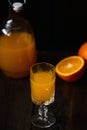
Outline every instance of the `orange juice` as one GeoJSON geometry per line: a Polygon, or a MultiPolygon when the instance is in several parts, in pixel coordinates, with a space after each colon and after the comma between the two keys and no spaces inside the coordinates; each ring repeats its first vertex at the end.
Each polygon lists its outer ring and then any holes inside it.
{"type": "Polygon", "coordinates": [[[29,74],[29,72],[30,66],[36,62],[36,51],[34,37],[33,39],[32,35],[25,32],[20,32],[18,33],[13,33],[9,36],[3,35],[0,37],[0,67],[6,75],[11,77],[16,78],[23,77],[29,74]]]}
{"type": "Polygon", "coordinates": [[[48,101],[53,97],[55,90],[55,77],[54,77],[48,72],[40,71],[34,74],[34,78],[30,78],[31,85],[31,89],[32,101],[38,104],[42,103],[46,101],[48,101]]]}

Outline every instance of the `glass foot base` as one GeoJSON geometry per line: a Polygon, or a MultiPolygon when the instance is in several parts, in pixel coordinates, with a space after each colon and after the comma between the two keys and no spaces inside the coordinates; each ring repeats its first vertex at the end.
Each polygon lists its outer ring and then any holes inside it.
{"type": "Polygon", "coordinates": [[[47,114],[47,118],[45,118],[41,119],[43,118],[38,115],[34,116],[33,116],[32,120],[32,124],[37,127],[42,128],[47,128],[53,125],[56,121],[56,119],[53,114],[49,113],[47,114]]]}

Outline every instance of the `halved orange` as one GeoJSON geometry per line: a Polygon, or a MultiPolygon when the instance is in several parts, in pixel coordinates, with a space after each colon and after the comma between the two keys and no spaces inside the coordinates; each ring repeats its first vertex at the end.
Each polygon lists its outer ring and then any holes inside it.
{"type": "Polygon", "coordinates": [[[76,81],[80,79],[84,73],[85,69],[85,62],[83,58],[79,56],[71,56],[67,57],[58,62],[55,68],[56,70],[57,75],[62,79],[68,82],[72,82],[76,81]]]}

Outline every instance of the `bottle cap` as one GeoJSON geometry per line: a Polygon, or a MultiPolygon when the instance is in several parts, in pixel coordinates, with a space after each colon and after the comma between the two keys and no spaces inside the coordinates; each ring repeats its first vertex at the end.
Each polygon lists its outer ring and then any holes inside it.
{"type": "Polygon", "coordinates": [[[13,5],[13,10],[17,12],[20,12],[21,11],[23,7],[23,3],[19,2],[17,2],[13,3],[12,7],[13,5]]]}

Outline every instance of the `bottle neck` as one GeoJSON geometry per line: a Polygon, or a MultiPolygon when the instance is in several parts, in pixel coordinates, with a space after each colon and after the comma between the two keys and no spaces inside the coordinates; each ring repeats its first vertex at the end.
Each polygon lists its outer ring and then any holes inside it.
{"type": "Polygon", "coordinates": [[[28,28],[30,28],[29,24],[27,20],[25,19],[23,15],[24,15],[24,11],[23,13],[24,9],[24,7],[19,10],[15,10],[13,7],[13,6],[10,5],[9,8],[9,14],[6,21],[4,25],[4,28],[2,28],[2,32],[7,35],[10,35],[14,29],[16,30],[17,29],[22,30],[20,29],[24,30],[25,29],[26,31],[25,27],[26,29],[28,25],[29,27],[28,28]]]}
{"type": "Polygon", "coordinates": [[[25,11],[27,4],[26,5],[26,0],[8,0],[9,4],[9,13],[8,17],[10,18],[11,17],[18,16],[22,17],[26,19],[25,11]]]}
{"type": "Polygon", "coordinates": [[[24,12],[23,14],[24,8],[20,9],[22,10],[16,11],[10,6],[9,11],[8,19],[9,18],[21,17],[25,17],[23,16],[24,12]]]}

